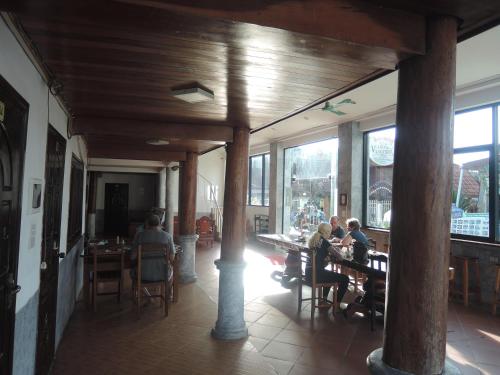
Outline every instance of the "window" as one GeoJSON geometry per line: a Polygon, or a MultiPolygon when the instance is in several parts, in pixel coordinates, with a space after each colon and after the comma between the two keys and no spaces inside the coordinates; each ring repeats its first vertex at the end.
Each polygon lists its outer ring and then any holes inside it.
{"type": "Polygon", "coordinates": [[[68,242],[67,251],[70,251],[80,238],[82,233],[83,196],[83,186],[84,170],[83,163],[73,155],[72,160],[71,172],[70,191],[69,213],[68,222],[68,242]]]}
{"type": "Polygon", "coordinates": [[[368,185],[367,198],[366,225],[373,227],[385,228],[389,228],[390,222],[390,215],[392,196],[392,184],[393,170],[395,127],[371,132],[365,136],[365,143],[367,158],[367,175],[366,177],[368,185]]]}
{"type": "Polygon", "coordinates": [[[269,181],[270,159],[270,154],[260,154],[262,155],[251,156],[249,162],[249,175],[248,198],[248,205],[255,206],[269,206],[269,181]]]}
{"type": "Polygon", "coordinates": [[[337,208],[337,168],[338,138],[291,148],[285,149],[284,162],[284,187],[283,218],[283,233],[290,234],[311,233],[315,231],[319,223],[328,222],[331,215],[336,214],[337,208]]]}
{"type": "Polygon", "coordinates": [[[490,182],[490,166],[493,153],[493,106],[458,113],[455,115],[454,134],[452,205],[451,233],[461,236],[471,236],[490,239],[490,222],[494,222],[494,218],[490,218],[490,200],[491,190],[495,184],[490,182]]]}
{"type": "MultiPolygon", "coordinates": [[[[500,208],[498,204],[500,197],[498,182],[500,177],[499,113],[499,103],[456,113],[454,124],[454,145],[451,214],[451,232],[454,237],[463,237],[494,241],[500,240],[500,208]],[[499,162],[495,164],[495,154],[499,162]],[[496,222],[494,226],[489,224],[496,222]]],[[[388,129],[373,131],[365,134],[365,221],[365,225],[372,227],[389,228],[391,211],[393,158],[394,140],[396,135],[394,127],[388,129]]]]}

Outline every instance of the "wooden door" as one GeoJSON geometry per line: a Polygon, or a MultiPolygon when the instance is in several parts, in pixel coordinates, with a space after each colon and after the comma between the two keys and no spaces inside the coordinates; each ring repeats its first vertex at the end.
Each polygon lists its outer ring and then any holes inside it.
{"type": "Polygon", "coordinates": [[[61,225],[61,215],[66,145],[66,141],[54,128],[49,125],[46,154],[45,181],[44,205],[41,263],[40,280],[40,290],[38,320],[37,355],[36,362],[36,374],[44,375],[48,373],[54,357],[58,278],[60,231],[61,225]]]}
{"type": "Polygon", "coordinates": [[[19,249],[21,205],[20,194],[22,187],[22,175],[24,163],[25,146],[28,112],[28,105],[4,79],[0,77],[0,375],[7,375],[12,373],[12,356],[14,332],[16,293],[21,289],[17,284],[17,268],[19,249]]]}
{"type": "Polygon", "coordinates": [[[104,219],[105,233],[111,235],[128,236],[128,184],[106,183],[105,186],[105,215],[104,219]]]}

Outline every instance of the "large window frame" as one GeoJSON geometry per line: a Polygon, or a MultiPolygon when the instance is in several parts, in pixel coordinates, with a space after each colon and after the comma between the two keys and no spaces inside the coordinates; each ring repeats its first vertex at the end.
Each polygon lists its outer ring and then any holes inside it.
{"type": "Polygon", "coordinates": [[[249,157],[249,165],[248,188],[247,205],[255,207],[269,207],[269,204],[265,204],[266,182],[268,187],[268,195],[269,193],[269,178],[270,180],[269,172],[266,167],[266,156],[268,156],[270,161],[270,153],[265,153],[261,154],[255,155],[249,157]],[[262,164],[261,187],[261,204],[252,204],[252,161],[260,158],[262,164]]]}
{"type": "Polygon", "coordinates": [[[68,220],[67,245],[67,252],[69,252],[76,244],[80,239],[82,235],[83,211],[84,185],[84,163],[73,154],[71,161],[70,193],[68,220]]]}
{"type": "MultiPolygon", "coordinates": [[[[500,106],[500,102],[477,106],[461,110],[455,111],[455,116],[466,113],[476,111],[487,108],[491,108],[492,123],[492,140],[491,144],[480,145],[457,148],[453,148],[453,155],[477,152],[489,152],[490,157],[489,162],[489,189],[488,193],[489,201],[489,237],[461,234],[451,233],[450,227],[450,234],[451,238],[468,240],[481,242],[500,243],[500,215],[498,211],[500,207],[499,197],[500,193],[499,188],[498,174],[500,171],[499,161],[500,143],[500,136],[499,132],[500,120],[499,116],[500,106]]],[[[396,127],[394,124],[383,128],[374,129],[364,133],[363,148],[363,226],[372,229],[384,231],[388,231],[388,229],[368,225],[368,170],[369,166],[368,153],[368,140],[369,134],[373,132],[396,127]]]]}

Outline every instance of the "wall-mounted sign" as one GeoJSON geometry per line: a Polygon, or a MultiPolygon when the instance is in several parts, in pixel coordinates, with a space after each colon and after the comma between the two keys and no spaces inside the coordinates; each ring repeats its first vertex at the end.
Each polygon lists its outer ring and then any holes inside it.
{"type": "Polygon", "coordinates": [[[4,121],[5,113],[5,105],[4,103],[0,101],[0,121],[4,121]]]}
{"type": "Polygon", "coordinates": [[[374,138],[370,140],[369,149],[369,156],[371,161],[380,166],[387,166],[393,164],[394,156],[394,139],[386,138],[374,138]]]}

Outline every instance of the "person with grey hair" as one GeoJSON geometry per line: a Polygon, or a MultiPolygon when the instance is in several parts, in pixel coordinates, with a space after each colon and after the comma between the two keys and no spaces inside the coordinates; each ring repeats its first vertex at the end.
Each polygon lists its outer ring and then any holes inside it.
{"type": "Polygon", "coordinates": [[[330,237],[332,238],[333,242],[340,242],[345,236],[345,232],[343,228],[339,225],[339,220],[340,220],[338,216],[331,216],[330,220],[330,224],[332,227],[332,229],[330,237]]]}
{"type": "MultiPolygon", "coordinates": [[[[147,218],[145,224],[147,225],[143,231],[137,233],[135,237],[131,254],[131,259],[132,265],[136,264],[138,253],[138,246],[142,244],[161,244],[166,246],[168,253],[169,259],[173,261],[175,254],[175,248],[172,235],[162,229],[160,225],[160,219],[157,215],[151,214],[147,218]]],[[[142,263],[142,279],[146,281],[153,281],[162,280],[165,276],[165,271],[169,280],[172,276],[172,269],[166,269],[162,259],[159,263],[157,256],[152,259],[143,258],[142,263]]],[[[130,272],[133,279],[136,275],[136,270],[133,265],[130,272]]]]}
{"type": "Polygon", "coordinates": [[[351,218],[346,221],[348,231],[347,235],[342,239],[341,244],[344,246],[349,246],[353,241],[359,242],[365,246],[369,246],[368,240],[366,236],[360,229],[360,221],[356,218],[351,218]]]}

